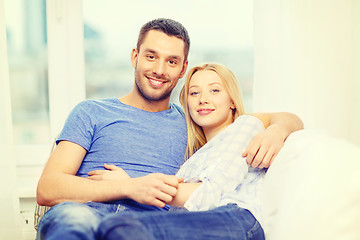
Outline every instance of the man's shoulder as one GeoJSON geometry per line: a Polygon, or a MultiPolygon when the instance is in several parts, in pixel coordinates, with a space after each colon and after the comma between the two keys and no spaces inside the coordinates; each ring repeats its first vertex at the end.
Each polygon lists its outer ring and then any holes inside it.
{"type": "Polygon", "coordinates": [[[114,106],[118,107],[119,103],[115,101],[118,99],[114,98],[106,98],[104,99],[86,99],[78,103],[75,107],[75,108],[82,109],[88,109],[86,110],[97,108],[106,108],[114,106]]]}
{"type": "Polygon", "coordinates": [[[185,116],[182,108],[176,104],[174,103],[170,103],[171,107],[171,108],[175,113],[179,114],[184,117],[185,116]]]}

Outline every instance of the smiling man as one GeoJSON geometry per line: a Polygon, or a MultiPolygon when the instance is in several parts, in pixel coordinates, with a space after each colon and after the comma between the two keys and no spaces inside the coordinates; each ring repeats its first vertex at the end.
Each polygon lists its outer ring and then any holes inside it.
{"type": "Polygon", "coordinates": [[[175,36],[169,36],[163,32],[156,30],[151,30],[146,35],[142,42],[138,43],[138,47],[132,50],[131,57],[132,64],[135,70],[135,86],[131,93],[124,97],[120,98],[123,103],[148,111],[158,112],[168,109],[171,106],[169,102],[171,93],[180,78],[184,77],[188,63],[187,59],[186,59],[188,48],[183,40],[175,36]]]}
{"type": "Polygon", "coordinates": [[[183,163],[186,146],[186,123],[181,108],[169,102],[171,93],[180,78],[184,76],[188,63],[187,59],[190,43],[187,31],[180,23],[169,19],[156,19],[145,24],[140,31],[137,46],[131,53],[131,61],[135,71],[135,82],[133,90],[127,96],[98,100],[87,100],[78,104],[70,114],[57,141],[57,146],[51,155],[38,183],[37,192],[37,200],[40,205],[53,206],[43,217],[39,225],[37,239],[95,239],[97,227],[102,218],[108,214],[124,209],[139,211],[165,211],[169,209],[166,205],[176,193],[179,180],[174,175],[179,167],[183,163]],[[104,181],[93,181],[87,173],[104,169],[104,164],[113,164],[123,168],[130,177],[104,181]]]}
{"type": "MultiPolygon", "coordinates": [[[[171,202],[181,181],[174,175],[183,162],[187,143],[185,118],[181,108],[169,102],[171,94],[179,79],[184,76],[188,65],[188,56],[190,41],[187,31],[180,23],[169,19],[156,19],[147,23],[141,28],[136,48],[132,50],[131,61],[135,71],[135,82],[133,90],[127,96],[97,100],[87,100],[80,103],[71,112],[57,141],[57,146],[51,155],[38,182],[37,193],[37,201],[40,205],[53,206],[41,219],[36,239],[96,239],[98,225],[106,215],[124,210],[135,211],[168,211],[167,203],[171,202]],[[126,173],[123,178],[112,177],[112,164],[121,167],[126,173]]],[[[296,130],[303,125],[296,116],[289,114],[271,115],[273,125],[249,146],[249,164],[266,167],[279,150],[288,134],[284,129],[296,130]]]]}

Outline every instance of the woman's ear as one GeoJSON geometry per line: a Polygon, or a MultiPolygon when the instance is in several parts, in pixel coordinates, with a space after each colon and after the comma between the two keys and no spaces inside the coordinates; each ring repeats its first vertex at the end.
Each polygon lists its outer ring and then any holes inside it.
{"type": "Polygon", "coordinates": [[[234,103],[232,101],[230,108],[233,110],[237,109],[236,108],[234,103]]]}

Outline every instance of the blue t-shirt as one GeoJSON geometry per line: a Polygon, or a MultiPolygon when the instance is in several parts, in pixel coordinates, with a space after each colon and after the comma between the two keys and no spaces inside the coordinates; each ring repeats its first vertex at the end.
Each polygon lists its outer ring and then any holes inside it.
{"type": "Polygon", "coordinates": [[[184,156],[187,138],[186,131],[186,122],[182,110],[174,104],[171,104],[171,108],[167,110],[159,112],[148,112],[122,103],[116,98],[111,98],[100,100],[86,100],[78,104],[70,114],[60,135],[57,140],[57,143],[63,140],[71,141],[81,146],[88,151],[77,173],[77,176],[87,177],[89,171],[103,169],[104,163],[113,164],[122,168],[132,177],[138,177],[157,172],[167,174],[175,174],[179,167],[184,161],[184,156]]]}

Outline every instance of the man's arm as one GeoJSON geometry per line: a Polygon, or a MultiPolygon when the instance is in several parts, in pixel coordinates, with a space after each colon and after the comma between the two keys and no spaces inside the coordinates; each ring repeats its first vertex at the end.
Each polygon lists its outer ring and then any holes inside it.
{"type": "Polygon", "coordinates": [[[274,159],[280,150],[283,146],[286,139],[290,134],[296,131],[303,129],[303,122],[297,115],[290,113],[280,112],[282,113],[255,113],[250,115],[254,116],[260,119],[263,123],[266,129],[265,131],[260,133],[253,138],[246,149],[243,153],[243,157],[246,157],[247,163],[253,167],[268,168],[272,163],[274,159]]]}
{"type": "Polygon", "coordinates": [[[176,192],[178,184],[178,178],[169,175],[159,174],[150,174],[144,177],[134,178],[123,178],[115,180],[103,181],[94,181],[90,179],[75,176],[86,154],[86,150],[80,146],[74,143],[62,140],[51,155],[39,180],[37,188],[37,202],[41,205],[52,206],[58,203],[66,201],[86,202],[91,201],[102,202],[127,198],[131,198],[139,203],[161,207],[165,207],[165,202],[171,201],[176,192]]]}

